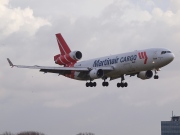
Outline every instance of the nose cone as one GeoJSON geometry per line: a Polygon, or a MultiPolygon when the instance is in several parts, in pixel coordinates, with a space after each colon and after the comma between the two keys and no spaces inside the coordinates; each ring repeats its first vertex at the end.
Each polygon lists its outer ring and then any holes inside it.
{"type": "Polygon", "coordinates": [[[168,55],[167,53],[166,60],[166,64],[168,64],[172,62],[174,60],[175,56],[173,53],[169,53],[168,55]]]}
{"type": "Polygon", "coordinates": [[[172,62],[174,60],[175,56],[172,52],[169,57],[170,62],[172,62]]]}

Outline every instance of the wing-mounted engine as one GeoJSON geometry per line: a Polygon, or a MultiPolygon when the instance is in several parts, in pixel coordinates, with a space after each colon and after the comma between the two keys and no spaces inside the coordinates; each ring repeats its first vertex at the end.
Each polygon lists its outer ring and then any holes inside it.
{"type": "Polygon", "coordinates": [[[69,53],[64,55],[59,54],[55,56],[54,55],[54,60],[56,64],[62,65],[66,65],[71,63],[75,63],[82,58],[82,53],[79,51],[73,51],[69,53]]]}
{"type": "Polygon", "coordinates": [[[95,79],[103,77],[104,73],[105,72],[101,69],[94,69],[90,71],[89,74],[89,75],[91,79],[95,79]]]}
{"type": "Polygon", "coordinates": [[[153,76],[153,72],[150,70],[146,71],[142,71],[138,73],[137,77],[143,80],[148,79],[149,79],[153,76]]]}

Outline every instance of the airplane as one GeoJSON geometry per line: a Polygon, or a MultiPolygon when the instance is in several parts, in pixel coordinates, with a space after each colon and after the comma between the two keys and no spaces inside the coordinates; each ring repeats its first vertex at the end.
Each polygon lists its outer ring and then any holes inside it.
{"type": "Polygon", "coordinates": [[[158,79],[157,71],[161,71],[159,69],[167,65],[172,62],[175,57],[173,53],[169,50],[164,48],[152,48],[141,50],[137,50],[130,52],[113,55],[92,59],[84,61],[79,61],[82,57],[82,53],[79,51],[71,51],[68,45],[60,33],[56,34],[57,43],[59,47],[60,53],[54,56],[54,60],[56,64],[61,65],[61,67],[36,66],[38,65],[33,66],[15,65],[11,62],[9,58],[6,59],[11,67],[23,68],[38,69],[42,72],[47,73],[55,73],[59,75],[62,75],[69,78],[84,81],[86,81],[86,87],[96,87],[96,82],[92,82],[96,79],[103,79],[102,86],[109,86],[109,82],[105,80],[109,77],[110,81],[116,79],[121,78],[121,82],[117,82],[117,87],[127,87],[129,83],[125,82],[125,75],[135,76],[136,74],[138,78],[144,80],[149,79],[153,77],[153,71],[154,73],[154,79],[158,79]]]}

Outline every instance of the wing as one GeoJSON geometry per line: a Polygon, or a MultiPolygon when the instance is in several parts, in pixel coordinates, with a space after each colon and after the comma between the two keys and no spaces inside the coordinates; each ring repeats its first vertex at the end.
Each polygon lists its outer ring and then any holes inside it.
{"type": "MultiPolygon", "coordinates": [[[[48,73],[55,73],[63,75],[68,74],[72,73],[71,72],[71,71],[75,71],[79,72],[86,73],[92,70],[94,68],[84,67],[56,67],[40,66],[37,65],[33,66],[18,65],[14,65],[8,57],[7,60],[9,64],[11,67],[24,68],[34,69],[38,69],[42,72],[46,73],[50,72],[48,73]]],[[[115,69],[112,67],[101,67],[99,68],[105,71],[111,71],[115,69]]]]}

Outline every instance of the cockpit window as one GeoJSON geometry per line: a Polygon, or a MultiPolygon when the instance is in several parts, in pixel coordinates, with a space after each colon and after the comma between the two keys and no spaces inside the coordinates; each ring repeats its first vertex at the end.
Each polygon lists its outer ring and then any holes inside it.
{"type": "Polygon", "coordinates": [[[162,51],[161,54],[171,53],[171,51],[162,51]]]}

